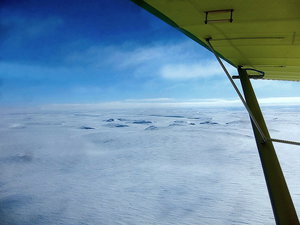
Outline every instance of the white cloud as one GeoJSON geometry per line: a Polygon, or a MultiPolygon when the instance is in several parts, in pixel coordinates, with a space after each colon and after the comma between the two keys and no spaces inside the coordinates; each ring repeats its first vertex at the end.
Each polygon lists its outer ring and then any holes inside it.
{"type": "MultiPolygon", "coordinates": [[[[116,109],[139,108],[162,108],[167,107],[174,108],[197,107],[243,107],[242,102],[238,99],[194,99],[178,100],[170,98],[159,98],[157,99],[130,99],[123,101],[118,101],[106,102],[91,104],[50,104],[41,106],[44,109],[54,108],[56,107],[60,109],[78,109],[83,107],[88,110],[93,108],[106,109],[116,109]]],[[[296,106],[300,105],[300,97],[276,97],[274,98],[262,98],[258,99],[261,106],[296,106]]]]}
{"type": "Polygon", "coordinates": [[[220,75],[222,71],[220,69],[217,64],[217,63],[210,61],[206,62],[202,62],[195,64],[171,64],[165,65],[161,68],[160,73],[160,74],[163,78],[170,79],[188,79],[192,78],[209,77],[213,76],[220,75]]]}
{"type": "Polygon", "coordinates": [[[156,47],[146,48],[140,48],[136,49],[131,52],[125,52],[119,53],[119,55],[118,56],[122,58],[122,60],[120,64],[120,66],[124,67],[131,66],[141,65],[141,64],[149,62],[164,57],[164,52],[162,48],[157,46],[156,47]]]}
{"type": "Polygon", "coordinates": [[[151,46],[141,47],[136,48],[129,51],[125,51],[117,52],[114,57],[123,59],[119,65],[123,67],[130,66],[135,66],[150,63],[156,64],[158,62],[162,64],[167,62],[171,62],[177,59],[185,60],[191,57],[191,52],[193,44],[189,42],[184,42],[177,44],[155,44],[151,46]]]}
{"type": "MultiPolygon", "coordinates": [[[[67,57],[67,61],[70,61],[84,63],[99,68],[103,66],[108,66],[121,72],[128,69],[132,71],[132,75],[141,77],[144,76],[154,76],[165,79],[177,80],[212,77],[221,75],[225,75],[221,67],[213,55],[196,43],[189,41],[173,44],[175,43],[158,43],[146,46],[137,46],[133,44],[125,43],[119,46],[92,46],[83,52],[73,53],[67,57]]],[[[236,75],[235,68],[225,62],[224,62],[229,71],[232,75],[236,75]]]]}
{"type": "Polygon", "coordinates": [[[279,105],[277,106],[286,105],[291,106],[296,105],[300,105],[300,97],[275,97],[271,98],[266,98],[258,99],[259,103],[263,105],[279,105]]]}
{"type": "MultiPolygon", "coordinates": [[[[221,67],[218,63],[217,61],[211,60],[207,61],[206,59],[206,61],[202,61],[198,63],[190,64],[171,64],[165,65],[161,68],[160,73],[161,76],[166,79],[175,79],[173,80],[182,79],[204,78],[215,76],[219,76],[224,74],[224,73],[221,67]]],[[[235,69],[233,67],[227,64],[226,66],[231,74],[234,70],[235,69]]]]}
{"type": "MultiPolygon", "coordinates": [[[[128,68],[135,68],[136,73],[140,74],[151,73],[166,79],[179,80],[185,79],[204,78],[215,76],[224,75],[222,68],[212,54],[211,55],[205,50],[201,51],[201,46],[192,42],[184,42],[177,44],[163,44],[144,47],[134,48],[129,51],[119,50],[114,50],[108,58],[109,62],[118,62],[117,66],[121,69],[128,68]],[[149,72],[155,68],[154,73],[149,72]],[[200,48],[195,49],[195,46],[200,48]]],[[[235,68],[225,62],[224,63],[231,74],[236,75],[235,68]]]]}
{"type": "Polygon", "coordinates": [[[83,107],[88,110],[89,109],[118,109],[141,108],[174,108],[197,107],[220,107],[239,106],[243,106],[238,99],[205,99],[180,101],[173,99],[169,101],[150,101],[146,100],[119,101],[107,102],[91,104],[50,104],[41,106],[44,109],[54,108],[67,109],[78,109],[83,107]]]}
{"type": "Polygon", "coordinates": [[[129,102],[169,102],[175,100],[171,98],[147,98],[145,99],[127,99],[124,101],[129,102]]]}
{"type": "MultiPolygon", "coordinates": [[[[126,43],[116,46],[103,46],[99,45],[93,46],[81,52],[74,52],[66,57],[66,61],[85,63],[93,66],[100,67],[104,65],[121,70],[128,69],[132,69],[137,72],[141,71],[145,73],[153,74],[151,70],[159,71],[162,66],[174,64],[177,62],[188,63],[195,63],[195,59],[203,59],[207,57],[205,51],[201,51],[202,48],[195,43],[188,41],[190,42],[172,43],[157,43],[145,46],[138,46],[135,44],[126,43]]],[[[157,72],[156,75],[160,75],[157,72]]]]}

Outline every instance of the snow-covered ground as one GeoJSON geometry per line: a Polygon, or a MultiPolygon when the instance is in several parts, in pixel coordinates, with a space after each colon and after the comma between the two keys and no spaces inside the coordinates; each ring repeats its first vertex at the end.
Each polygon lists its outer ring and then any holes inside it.
{"type": "MultiPolygon", "coordinates": [[[[71,109],[48,108],[16,109],[2,109],[0,115],[0,225],[16,224],[21,225],[33,224],[54,225],[101,224],[105,225],[124,224],[136,225],[147,224],[192,224],[275,224],[252,131],[247,114],[240,108],[183,108],[129,109],[115,110],[86,108],[84,106],[71,109]]],[[[272,137],[300,141],[300,110],[296,108],[264,108],[264,113],[272,137]]],[[[275,144],[296,208],[300,210],[300,185],[299,181],[300,167],[300,148],[296,146],[275,144]]]]}

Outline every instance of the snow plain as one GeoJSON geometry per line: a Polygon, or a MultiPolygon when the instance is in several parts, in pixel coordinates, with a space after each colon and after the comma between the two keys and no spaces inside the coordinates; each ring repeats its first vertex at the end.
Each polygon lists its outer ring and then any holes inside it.
{"type": "MultiPolygon", "coordinates": [[[[205,224],[275,224],[251,127],[246,112],[241,108],[157,108],[110,110],[106,109],[78,107],[70,109],[48,108],[2,109],[0,123],[0,213],[1,225],[17,225],[37,224],[46,225],[121,224],[139,225],[146,224],[180,225],[205,224]]],[[[300,109],[295,107],[264,108],[266,119],[272,138],[290,139],[299,141],[300,109]]],[[[281,144],[275,144],[296,207],[300,210],[300,185],[299,181],[300,167],[299,161],[300,147],[281,144]]]]}

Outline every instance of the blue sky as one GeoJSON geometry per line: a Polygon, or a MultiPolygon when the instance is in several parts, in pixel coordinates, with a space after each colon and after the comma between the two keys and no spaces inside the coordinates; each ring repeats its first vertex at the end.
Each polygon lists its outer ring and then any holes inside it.
{"type": "MultiPolygon", "coordinates": [[[[176,30],[137,6],[129,0],[91,0],[87,1],[79,0],[67,1],[25,0],[8,0],[2,3],[0,14],[0,45],[1,49],[0,68],[0,104],[81,103],[92,103],[130,100],[135,99],[175,99],[179,100],[198,99],[235,99],[236,95],[212,54],[176,30]]],[[[299,83],[293,82],[267,81],[253,81],[259,97],[300,97],[299,83]]],[[[236,74],[235,70],[230,68],[232,75],[236,74]]]]}

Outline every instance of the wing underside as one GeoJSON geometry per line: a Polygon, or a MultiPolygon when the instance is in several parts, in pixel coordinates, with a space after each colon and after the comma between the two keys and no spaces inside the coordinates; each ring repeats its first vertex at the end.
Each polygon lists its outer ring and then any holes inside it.
{"type": "Polygon", "coordinates": [[[214,48],[222,58],[234,66],[240,66],[265,72],[263,79],[282,80],[300,81],[300,0],[272,0],[257,0],[247,1],[233,0],[229,1],[213,0],[131,0],[176,28],[200,44],[209,49],[206,43],[206,39],[210,37],[210,41],[214,48]]]}

